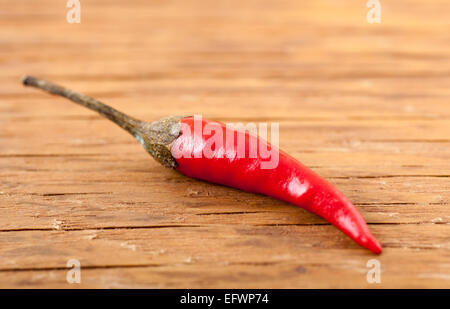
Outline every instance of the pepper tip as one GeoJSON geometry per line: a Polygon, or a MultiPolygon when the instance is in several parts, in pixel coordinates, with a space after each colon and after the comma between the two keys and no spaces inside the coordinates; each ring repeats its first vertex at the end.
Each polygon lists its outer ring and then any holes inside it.
{"type": "Polygon", "coordinates": [[[382,252],[382,247],[381,245],[373,235],[370,235],[361,245],[370,250],[376,254],[381,254],[382,252]]]}

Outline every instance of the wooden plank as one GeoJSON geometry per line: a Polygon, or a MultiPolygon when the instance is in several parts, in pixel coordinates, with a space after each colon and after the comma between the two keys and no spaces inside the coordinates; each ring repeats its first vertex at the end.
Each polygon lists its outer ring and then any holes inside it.
{"type": "MultiPolygon", "coordinates": [[[[159,287],[190,287],[194,284],[200,287],[262,287],[272,279],[274,287],[310,287],[315,286],[350,287],[356,284],[366,287],[371,286],[366,282],[367,262],[374,256],[365,250],[355,247],[352,242],[331,226],[276,226],[254,227],[246,225],[216,224],[196,227],[180,226],[176,227],[67,231],[20,231],[4,233],[1,242],[5,259],[1,261],[0,272],[5,279],[19,280],[21,286],[36,286],[40,282],[50,286],[63,283],[65,279],[65,262],[73,257],[81,260],[82,272],[87,271],[86,286],[111,287],[118,284],[134,286],[159,287]],[[102,269],[114,269],[115,279],[102,269]],[[25,279],[21,273],[31,271],[30,279],[25,279]],[[326,274],[336,272],[333,279],[327,278],[326,274]],[[28,239],[36,239],[40,242],[28,243],[28,239]],[[36,283],[34,277],[40,278],[36,283]]],[[[409,233],[411,225],[393,224],[387,229],[383,226],[374,226],[373,230],[385,246],[385,253],[378,257],[383,268],[383,287],[393,287],[399,284],[405,287],[419,287],[428,277],[432,286],[446,285],[447,278],[442,273],[448,270],[449,247],[448,240],[449,227],[445,224],[416,224],[416,234],[409,233]],[[425,269],[414,267],[426,259],[430,265],[425,269]],[[414,252],[409,257],[405,252],[414,252]],[[398,239],[392,239],[392,234],[396,235],[398,239]]]]}

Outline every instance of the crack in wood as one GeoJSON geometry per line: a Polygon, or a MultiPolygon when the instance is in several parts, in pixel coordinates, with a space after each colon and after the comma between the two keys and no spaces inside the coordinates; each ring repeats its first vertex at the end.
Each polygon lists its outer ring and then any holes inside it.
{"type": "Polygon", "coordinates": [[[42,196],[45,197],[58,196],[77,195],[88,195],[107,194],[113,194],[113,192],[72,192],[69,192],[65,193],[30,193],[30,195],[42,196]]]}
{"type": "MultiPolygon", "coordinates": [[[[175,267],[183,265],[188,267],[194,264],[179,262],[181,263],[163,264],[150,263],[146,264],[126,264],[94,265],[90,265],[82,266],[82,269],[86,270],[93,269],[104,269],[127,268],[145,268],[152,267],[150,268],[161,267],[169,267],[173,266],[175,267]]],[[[0,272],[21,272],[44,271],[67,271],[71,269],[67,267],[49,266],[51,267],[35,267],[13,268],[0,268],[0,272]]],[[[228,263],[225,265],[235,266],[233,265],[256,266],[269,266],[281,264],[285,263],[288,264],[293,262],[291,261],[263,261],[261,262],[236,262],[228,263]]]]}
{"type": "Polygon", "coordinates": [[[431,205],[442,206],[449,205],[449,203],[441,202],[443,203],[437,202],[420,203],[404,202],[385,202],[387,203],[379,202],[374,202],[372,203],[352,203],[356,206],[396,206],[400,205],[415,206],[426,206],[431,205]]]}
{"type": "Polygon", "coordinates": [[[217,212],[205,213],[201,213],[195,214],[199,216],[217,215],[227,215],[244,214],[249,214],[266,213],[270,213],[270,211],[238,211],[234,212],[217,212]]]}
{"type": "MultiPolygon", "coordinates": [[[[174,224],[172,225],[161,225],[139,226],[115,226],[75,228],[65,228],[61,227],[60,229],[50,228],[24,228],[4,229],[0,229],[0,233],[37,231],[57,231],[64,232],[102,230],[117,230],[126,229],[130,230],[137,229],[182,228],[201,228],[218,226],[220,224],[188,224],[184,225],[174,224]]],[[[327,222],[315,222],[313,223],[278,223],[256,224],[247,224],[248,226],[263,227],[278,227],[301,226],[326,226],[331,224],[327,222]]],[[[367,224],[369,225],[444,225],[450,223],[446,221],[431,222],[429,221],[413,222],[372,222],[368,221],[367,224]]],[[[244,213],[254,213],[252,212],[241,212],[244,213]]],[[[234,213],[235,214],[239,214],[239,212],[234,213]]]]}
{"type": "Polygon", "coordinates": [[[421,178],[419,177],[428,178],[434,177],[441,178],[445,178],[450,177],[450,175],[445,174],[441,175],[422,175],[407,174],[403,175],[374,175],[354,176],[342,176],[326,177],[329,179],[368,179],[389,178],[395,178],[399,177],[412,178],[421,178]]]}
{"type": "MultiPolygon", "coordinates": [[[[82,266],[83,269],[102,269],[125,268],[139,268],[154,267],[158,267],[171,266],[168,264],[126,264],[122,265],[118,264],[117,265],[111,264],[113,265],[90,265],[82,266]]],[[[4,268],[0,269],[0,272],[17,272],[40,271],[67,271],[71,269],[67,267],[53,267],[40,267],[18,268],[4,268]]]]}
{"type": "Polygon", "coordinates": [[[397,143],[450,143],[450,139],[373,139],[369,140],[362,140],[360,141],[367,142],[376,142],[397,143]]]}
{"type": "Polygon", "coordinates": [[[74,153],[68,153],[66,154],[62,153],[60,154],[0,154],[0,158],[13,158],[18,157],[16,158],[41,157],[82,157],[101,156],[112,156],[112,154],[104,153],[78,153],[80,154],[74,153]]]}
{"type": "Polygon", "coordinates": [[[180,225],[174,224],[172,225],[161,225],[139,226],[110,226],[102,227],[70,228],[64,228],[62,227],[58,229],[54,228],[27,228],[5,229],[0,229],[0,233],[3,232],[16,232],[37,231],[64,231],[68,232],[77,231],[103,230],[110,230],[133,229],[142,229],[177,228],[183,228],[190,227],[188,228],[205,227],[209,225],[180,225]]]}
{"type": "Polygon", "coordinates": [[[226,264],[229,265],[236,265],[253,266],[270,266],[275,265],[292,262],[293,261],[263,261],[259,262],[255,261],[256,262],[233,262],[226,264]]]}

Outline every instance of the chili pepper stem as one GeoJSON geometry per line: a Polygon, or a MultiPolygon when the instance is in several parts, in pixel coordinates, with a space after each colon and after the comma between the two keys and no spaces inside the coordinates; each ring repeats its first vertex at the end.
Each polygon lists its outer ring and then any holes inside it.
{"type": "Polygon", "coordinates": [[[139,131],[143,121],[138,120],[127,115],[93,98],[55,84],[51,82],[30,76],[25,76],[22,81],[24,85],[39,88],[52,94],[61,96],[90,109],[96,111],[129,132],[134,135],[139,131]]]}
{"type": "Polygon", "coordinates": [[[31,86],[45,91],[52,94],[64,97],[80,105],[97,112],[104,117],[107,118],[134,136],[156,160],[165,166],[174,168],[177,164],[170,151],[170,144],[180,135],[180,120],[184,117],[178,116],[170,116],[154,122],[146,122],[136,119],[121,112],[93,98],[63,87],[48,81],[29,76],[25,76],[21,82],[26,86],[31,86]]]}

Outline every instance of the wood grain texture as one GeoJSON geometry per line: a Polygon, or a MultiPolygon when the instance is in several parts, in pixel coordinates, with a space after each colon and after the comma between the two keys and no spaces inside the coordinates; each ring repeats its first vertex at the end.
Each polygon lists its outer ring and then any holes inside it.
{"type": "Polygon", "coordinates": [[[382,23],[367,24],[365,1],[248,1],[143,1],[82,0],[82,24],[67,24],[65,2],[53,0],[33,1],[0,1],[0,287],[41,287],[266,288],[378,288],[383,287],[450,288],[450,34],[449,1],[382,1],[382,23]],[[22,87],[20,77],[27,73],[54,81],[97,98],[136,117],[151,120],[174,114],[195,114],[225,122],[280,122],[280,147],[329,180],[353,201],[385,249],[379,257],[361,248],[323,220],[299,208],[265,197],[189,179],[154,162],[127,133],[95,114],[65,100],[22,87]],[[73,257],[81,261],[83,283],[69,285],[66,281],[66,262],[73,257]],[[366,262],[374,258],[381,262],[381,284],[368,284],[366,262]]]}

